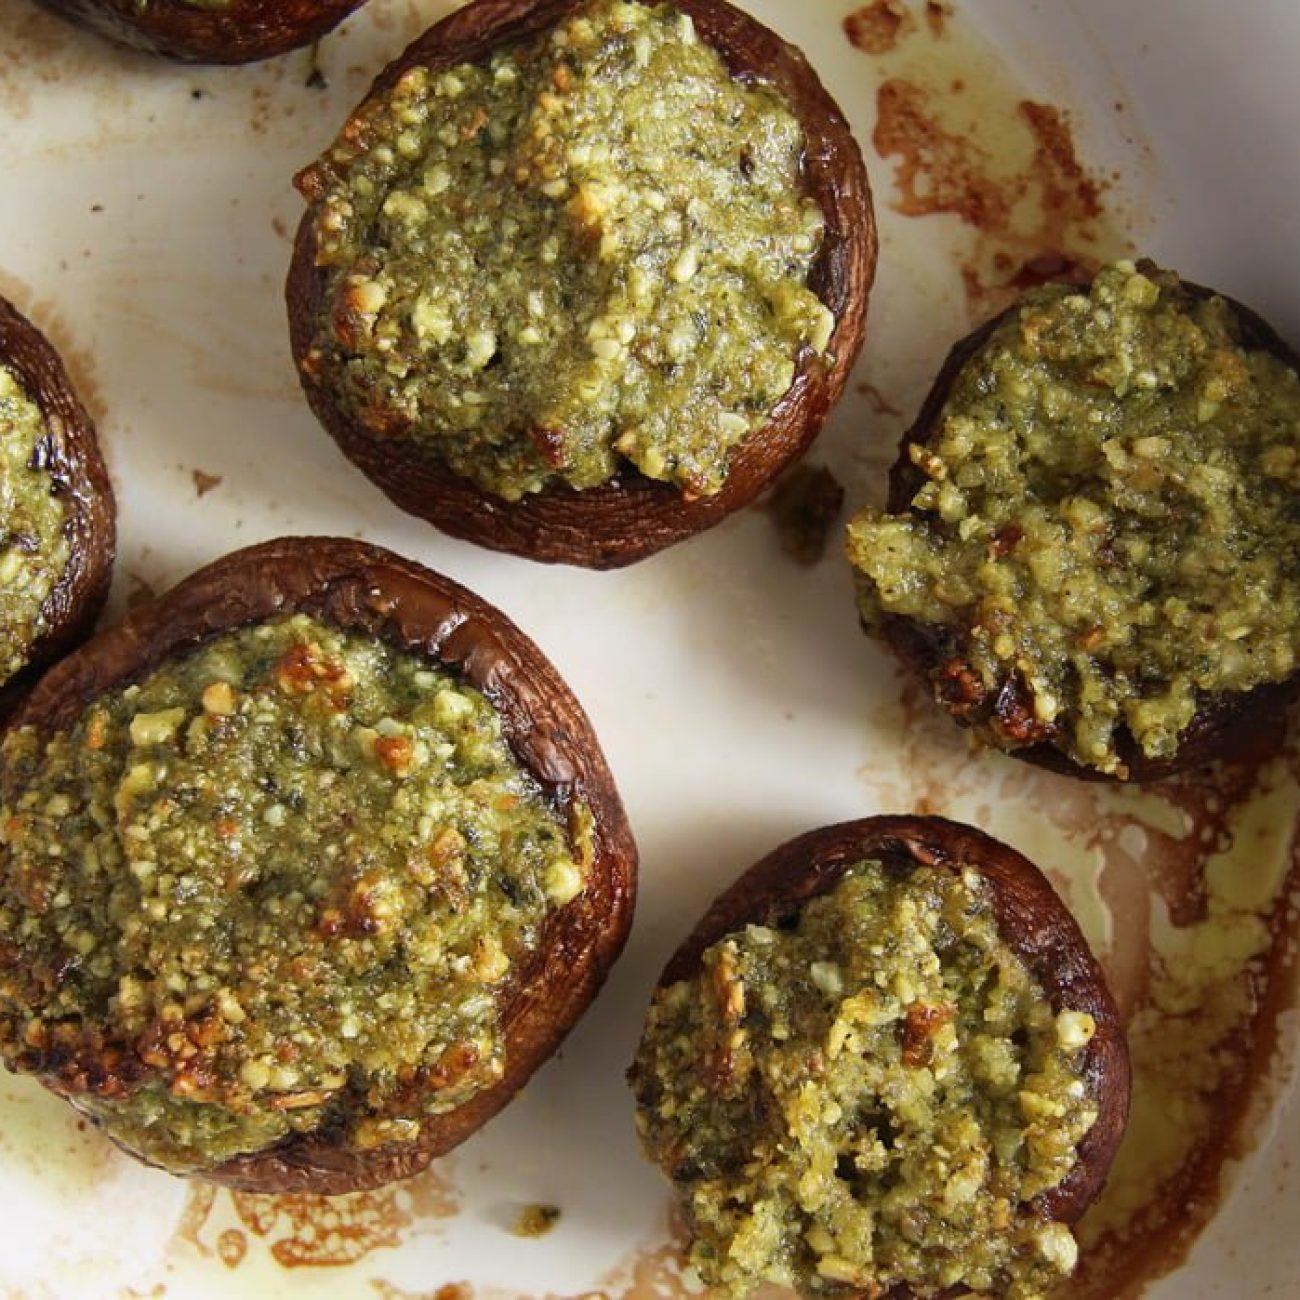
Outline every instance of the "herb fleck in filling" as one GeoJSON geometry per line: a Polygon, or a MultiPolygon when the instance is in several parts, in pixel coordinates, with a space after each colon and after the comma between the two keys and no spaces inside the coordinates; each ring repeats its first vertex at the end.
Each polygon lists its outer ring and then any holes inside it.
{"type": "Polygon", "coordinates": [[[609,481],[625,462],[694,496],[721,490],[731,449],[762,424],[790,387],[802,352],[826,349],[835,322],[806,282],[822,241],[822,211],[802,190],[802,129],[784,101],[768,86],[732,79],[716,52],[696,39],[691,20],[670,6],[588,0],[543,37],[437,73],[417,66],[362,112],[301,184],[313,201],[318,263],[326,273],[326,305],[304,367],[341,407],[376,436],[417,443],[457,474],[511,501],[559,482],[583,490],[609,481]]]}
{"type": "Polygon", "coordinates": [[[407,651],[296,615],[226,634],[89,705],[73,728],[44,741],[29,727],[8,736],[0,753],[0,1054],[11,1068],[42,1074],[126,1146],[176,1172],[204,1169],[299,1131],[327,1127],[357,1149],[417,1139],[424,1117],[454,1108],[501,1078],[506,1064],[498,1001],[534,951],[547,914],[583,889],[588,828],[564,825],[508,750],[497,713],[482,695],[407,651]]]}
{"type": "Polygon", "coordinates": [[[1020,959],[999,937],[983,881],[975,874],[920,866],[904,874],[871,860],[855,865],[833,890],[806,903],[791,931],[750,925],[707,949],[698,975],[656,992],[633,1072],[640,1132],[647,1151],[672,1177],[693,1235],[691,1260],[708,1284],[739,1297],[766,1282],[795,1287],[802,1295],[883,1294],[899,1283],[926,1297],[956,1285],[1014,1300],[1041,1296],[1073,1268],[1077,1252],[1070,1230],[1037,1214],[1030,1200],[1061,1183],[1077,1163],[1077,1147],[1098,1114],[1081,1076],[1081,1052],[1096,1028],[1090,1015],[1066,1009],[1056,1013],[1020,959]]]}
{"type": "Polygon", "coordinates": [[[41,466],[41,448],[49,433],[42,413],[11,371],[0,365],[0,519],[4,520],[0,540],[0,669],[0,682],[6,681],[25,665],[32,645],[45,629],[43,607],[67,568],[71,551],[63,531],[66,515],[64,501],[55,493],[55,484],[48,470],[41,466]]]}
{"type": "Polygon", "coordinates": [[[1277,357],[1243,342],[1240,322],[1223,299],[1193,297],[1171,273],[1122,262],[1099,273],[1089,293],[1058,284],[1034,291],[967,363],[951,390],[935,440],[910,452],[925,481],[901,516],[867,510],[849,526],[849,555],[859,574],[859,603],[868,626],[894,616],[915,620],[944,647],[935,692],[954,712],[1006,748],[1047,739],[1077,762],[1123,776],[1115,738],[1125,729],[1149,758],[1168,758],[1204,702],[1289,678],[1300,666],[1300,376],[1277,357]]]}

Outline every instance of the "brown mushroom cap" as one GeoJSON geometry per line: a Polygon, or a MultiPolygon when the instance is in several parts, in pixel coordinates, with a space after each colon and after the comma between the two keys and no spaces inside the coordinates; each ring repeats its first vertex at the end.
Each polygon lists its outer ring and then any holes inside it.
{"type": "Polygon", "coordinates": [[[63,530],[69,546],[68,564],[41,609],[45,630],[30,648],[28,667],[0,688],[0,717],[12,707],[18,694],[42,667],[59,658],[89,634],[108,594],[116,545],[114,494],[91,417],[78,399],[57,353],[39,330],[4,299],[0,297],[0,363],[10,370],[44,417],[47,432],[37,452],[67,510],[63,530]]]}
{"type": "Polygon", "coordinates": [[[86,27],[111,40],[145,52],[187,62],[218,64],[240,64],[268,58],[316,41],[343,20],[363,0],[231,0],[221,8],[210,8],[175,0],[149,0],[143,5],[137,0],[40,0],[44,7],[74,23],[86,27]]]}
{"type": "Polygon", "coordinates": [[[363,1151],[347,1148],[329,1131],[290,1136],[265,1151],[233,1158],[201,1176],[248,1191],[336,1193],[361,1190],[411,1175],[465,1139],[504,1106],[559,1044],[594,997],[622,947],[631,922],[636,884],[636,847],[610,772],[584,710],[543,654],[505,615],[454,582],[380,548],[350,540],[289,537],[255,546],[220,559],[104,632],[47,674],[24,703],[14,722],[49,733],[70,727],[93,699],[138,679],[163,662],[214,635],[289,612],[305,612],[335,627],[365,632],[428,658],[481,691],[498,710],[510,749],[561,813],[583,804],[592,813],[592,860],[586,890],[547,918],[536,952],[511,983],[501,1008],[507,1060],[504,1078],[457,1108],[424,1120],[418,1142],[363,1151]]]}
{"type": "Polygon", "coordinates": [[[746,924],[777,926],[795,916],[806,901],[833,889],[852,866],[864,861],[975,869],[990,887],[990,900],[1001,938],[1016,952],[1048,997],[1054,1011],[1070,1009],[1090,1013],[1096,1024],[1095,1036],[1083,1051],[1082,1077],[1098,1108],[1098,1119],[1079,1144],[1077,1165],[1061,1184],[1035,1199],[1034,1206],[1051,1220],[1073,1224],[1100,1193],[1123,1134],[1129,1107],[1131,1075],[1128,1051],[1120,1019],[1103,974],[1074,919],[1039,869],[1012,848],[973,828],[935,816],[877,816],[816,829],[783,844],[751,868],[713,902],[697,926],[671,957],[658,982],[662,988],[694,975],[707,948],[746,924]]]}
{"type": "MultiPolygon", "coordinates": [[[[863,341],[867,298],[874,274],[878,241],[863,158],[844,118],[801,53],[752,18],[721,0],[674,0],[693,19],[699,38],[718,52],[734,76],[770,84],[783,94],[804,129],[806,190],[821,206],[825,221],[824,242],[807,282],[835,317],[830,364],[807,348],[797,364],[795,380],[763,426],[746,437],[731,455],[726,482],[717,494],[687,500],[676,487],[646,478],[630,467],[606,484],[580,492],[559,483],[512,504],[452,473],[418,444],[376,437],[344,412],[302,367],[324,302],[324,278],[316,268],[312,211],[300,223],[286,288],[292,348],[306,396],[317,417],[343,450],[397,505],[457,537],[538,560],[605,569],[629,564],[713,525],[752,500],[808,448],[841,393],[863,341]]],[[[499,45],[520,41],[556,25],[580,0],[477,0],[428,30],[376,79],[371,96],[387,91],[409,67],[443,68],[484,58],[499,45]]]]}
{"type": "MultiPolygon", "coordinates": [[[[1115,735],[1116,752],[1128,776],[1105,773],[1075,761],[1049,739],[1006,752],[1052,771],[1091,780],[1150,782],[1215,760],[1237,756],[1249,747],[1269,721],[1280,716],[1300,691],[1300,672],[1281,682],[1263,684],[1250,691],[1205,698],[1184,733],[1177,752],[1168,758],[1149,758],[1124,726],[1115,735]]],[[[959,341],[952,347],[912,426],[902,436],[898,456],[890,470],[887,510],[894,514],[906,514],[925,477],[908,455],[911,444],[926,445],[940,434],[945,404],[963,368],[977,356],[989,337],[1019,309],[1015,303],[959,341]]],[[[898,615],[886,615],[881,622],[881,634],[902,662],[931,681],[961,647],[951,629],[929,626],[898,615]]],[[[1181,286],[1197,299],[1222,298],[1240,322],[1244,345],[1270,353],[1300,373],[1300,357],[1263,318],[1236,300],[1194,283],[1181,281],[1181,286]]],[[[1020,703],[1014,689],[999,691],[995,710],[1018,708],[1020,703]]],[[[1079,290],[1086,292],[1090,282],[1082,283],[1079,290]]]]}

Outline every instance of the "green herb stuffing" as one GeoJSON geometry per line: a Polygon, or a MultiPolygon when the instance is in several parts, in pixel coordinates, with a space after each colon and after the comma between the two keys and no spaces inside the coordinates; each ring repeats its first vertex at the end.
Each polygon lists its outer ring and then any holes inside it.
{"type": "Polygon", "coordinates": [[[1115,735],[1125,728],[1149,758],[1169,757],[1203,702],[1285,679],[1300,668],[1300,377],[1276,356],[1243,343],[1240,322],[1222,298],[1194,298],[1171,273],[1123,262],[1099,272],[1089,293],[1058,284],[1033,291],[962,370],[945,405],[936,439],[910,451],[926,481],[901,516],[866,510],[849,526],[848,553],[859,575],[859,607],[869,627],[895,616],[918,621],[951,649],[935,680],[938,695],[995,743],[1008,748],[1047,739],[1077,762],[1123,776],[1115,735]],[[992,710],[1008,681],[1024,696],[1023,718],[1009,728],[992,710]]]}
{"type": "Polygon", "coordinates": [[[766,419],[790,386],[804,350],[825,351],[835,322],[806,282],[822,240],[822,213],[802,189],[802,129],[784,101],[768,86],[732,79],[716,52],[697,39],[690,19],[670,6],[588,0],[542,37],[438,73],[416,66],[365,108],[302,183],[312,197],[318,263],[326,275],[326,304],[304,367],[340,406],[377,437],[416,443],[457,474],[508,500],[563,482],[581,490],[608,482],[625,462],[692,495],[717,493],[725,481],[729,452],[766,419]]]}
{"type": "Polygon", "coordinates": [[[999,937],[983,883],[975,873],[920,867],[905,874],[869,860],[853,867],[835,889],[805,904],[792,930],[748,926],[707,949],[698,976],[656,992],[632,1074],[644,1148],[671,1176],[692,1234],[691,1261],[708,1284],[739,1298],[765,1282],[794,1287],[804,1296],[881,1295],[900,1283],[922,1298],[959,1285],[1006,1300],[1039,1297],[1074,1266],[1077,1250],[1069,1228],[1045,1220],[1028,1202],[1061,1182],[1076,1164],[1076,1147],[1097,1116],[1082,1079],[1080,1053],[1096,1028],[1087,1013],[1053,1010],[1025,966],[999,937]]]}
{"type": "Polygon", "coordinates": [[[129,1148],[173,1171],[201,1170],[290,1134],[325,1127],[357,1149],[417,1139],[424,1117],[454,1108],[501,1078],[506,1062],[498,1003],[534,948],[547,914],[583,889],[587,828],[565,826],[509,751],[496,710],[481,694],[404,649],[296,615],[220,635],[128,687],[91,703],[72,729],[44,740],[29,727],[8,735],[0,752],[0,1054],[11,1068],[41,1074],[129,1148]]]}
{"type": "Polygon", "coordinates": [[[69,564],[70,548],[63,531],[67,512],[50,473],[42,465],[42,450],[49,433],[42,413],[11,371],[0,365],[0,516],[4,525],[0,537],[0,663],[0,683],[6,681],[25,665],[32,645],[45,630],[44,606],[69,564]]]}

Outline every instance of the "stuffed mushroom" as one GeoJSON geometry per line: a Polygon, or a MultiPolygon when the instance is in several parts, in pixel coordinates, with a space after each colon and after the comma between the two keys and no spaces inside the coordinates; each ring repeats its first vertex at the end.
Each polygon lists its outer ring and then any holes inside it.
{"type": "Polygon", "coordinates": [[[848,526],[863,623],[926,677],[938,702],[985,741],[1051,767],[1085,776],[1147,781],[1204,762],[1249,739],[1300,685],[1300,360],[1268,325],[1247,308],[1144,261],[1103,267],[1089,285],[1051,284],[1038,289],[953,348],[893,468],[887,510],[866,510],[848,526]]]}
{"type": "Polygon", "coordinates": [[[0,752],[0,1057],[60,1093],[127,1151],[168,1170],[258,1191],[350,1192],[408,1175],[465,1138],[508,1101],[553,1050],[593,997],[626,937],[635,889],[635,847],[608,769],[582,710],[539,651],[504,616],[452,582],[375,547],[332,539],[284,539],[236,553],[199,572],[57,666],[27,700],[0,752]]]}
{"type": "Polygon", "coordinates": [[[607,568],[628,563],[713,524],[754,497],[808,446],[841,391],[860,345],[877,244],[865,171],[847,124],[800,53],[723,0],[655,4],[613,0],[477,0],[429,30],[382,74],[329,150],[296,178],[310,205],[299,230],[287,291],[294,354],[311,407],[342,448],[401,507],[460,537],[539,559],[607,568]]]}
{"type": "Polygon", "coordinates": [[[113,493],[91,418],[75,392],[59,357],[44,336],[9,303],[0,298],[0,488],[4,525],[0,548],[0,710],[8,712],[21,689],[45,666],[89,634],[107,596],[115,550],[115,509],[113,493]]]}
{"type": "Polygon", "coordinates": [[[778,848],[717,899],[659,978],[631,1075],[642,1144],[671,1180],[691,1238],[690,1259],[707,1283],[734,1297],[771,1283],[794,1287],[802,1296],[949,1296],[968,1292],[1027,1300],[1044,1295],[1072,1270],[1078,1251],[1069,1227],[1101,1190],[1125,1123],[1130,1087],[1128,1055],[1116,1008],[1079,929],[1040,871],[1013,850],[968,827],[933,817],[877,817],[812,831],[778,848]]]}

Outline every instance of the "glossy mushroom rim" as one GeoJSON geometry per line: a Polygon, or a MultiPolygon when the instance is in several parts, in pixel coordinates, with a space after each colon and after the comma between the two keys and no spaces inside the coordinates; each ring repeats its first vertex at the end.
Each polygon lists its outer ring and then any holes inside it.
{"type": "Polygon", "coordinates": [[[1001,938],[1016,952],[1046,994],[1054,1012],[1069,1009],[1091,1014],[1097,1030],[1082,1052],[1082,1077],[1098,1109],[1097,1119],[1078,1146],[1077,1164],[1060,1184],[1031,1202],[1042,1216],[1068,1225],[1077,1221],[1103,1188],[1127,1121],[1131,1088],[1131,1066],[1120,1017],[1102,971],[1076,922],[1041,871],[1015,850],[974,828],[936,816],[877,816],[816,829],[786,842],[749,869],[711,904],[704,916],[671,957],[657,983],[662,988],[695,975],[706,949],[747,924],[776,927],[795,918],[806,901],[833,890],[854,865],[870,859],[901,867],[925,865],[957,871],[973,867],[988,885],[991,906],[1001,938]]]}
{"type": "MultiPolygon", "coordinates": [[[[1247,692],[1205,698],[1182,735],[1178,751],[1168,758],[1148,758],[1124,726],[1116,732],[1116,750],[1128,776],[1102,772],[1072,759],[1048,739],[1003,752],[1057,773],[1094,781],[1152,782],[1217,760],[1241,756],[1273,729],[1291,702],[1300,695],[1300,672],[1283,681],[1262,684],[1247,692]]],[[[909,447],[928,444],[940,431],[947,399],[962,370],[978,355],[990,337],[1020,309],[1016,302],[952,346],[912,425],[902,435],[897,456],[890,470],[886,510],[892,514],[906,514],[925,477],[910,458],[909,447]]],[[[945,628],[931,628],[907,617],[886,614],[881,622],[881,635],[902,662],[930,682],[961,643],[945,628]]],[[[1196,299],[1221,298],[1240,323],[1245,346],[1268,352],[1300,374],[1300,356],[1262,317],[1238,301],[1199,284],[1180,279],[1180,286],[1196,299]]],[[[993,715],[1012,719],[1023,714],[1024,701],[1009,678],[997,695],[993,715]]],[[[1088,291],[1090,279],[1075,284],[1082,293],[1088,291]]]]}
{"type": "MultiPolygon", "coordinates": [[[[714,49],[737,80],[766,83],[782,94],[805,131],[805,191],[821,206],[825,223],[823,243],[807,283],[836,318],[825,361],[806,347],[798,360],[794,382],[763,424],[733,450],[724,487],[714,495],[687,499],[676,487],[646,478],[630,467],[602,486],[579,492],[565,484],[553,485],[518,502],[506,502],[445,469],[436,458],[416,445],[377,438],[341,410],[302,367],[325,303],[324,279],[316,266],[313,209],[300,222],[286,288],[292,348],[304,391],[316,416],[345,452],[397,505],[459,538],[542,561],[605,569],[632,563],[713,525],[752,500],[808,448],[841,394],[864,339],[867,299],[876,266],[877,240],[870,191],[861,154],[844,117],[802,54],[756,20],[721,0],[675,0],[676,7],[691,17],[700,39],[714,49]]],[[[486,58],[498,47],[523,41],[556,25],[580,0],[475,0],[422,35],[374,81],[369,99],[387,91],[413,66],[437,70],[486,58]]],[[[312,168],[308,168],[296,179],[301,189],[312,168]]]]}
{"type": "Polygon", "coordinates": [[[44,335],[9,302],[0,297],[0,362],[16,377],[45,420],[45,434],[37,450],[39,467],[51,477],[54,492],[62,499],[66,512],[62,531],[70,550],[67,565],[41,608],[44,630],[29,649],[28,667],[0,687],[0,719],[13,707],[18,697],[42,667],[60,657],[89,634],[108,594],[116,548],[115,496],[92,419],[74,391],[61,359],[44,335]]]}
{"type": "Polygon", "coordinates": [[[479,690],[496,709],[511,751],[562,813],[584,804],[591,817],[592,859],[585,890],[547,918],[536,951],[511,980],[499,1011],[507,1054],[505,1077],[447,1114],[428,1117],[416,1142],[361,1151],[343,1147],[326,1131],[290,1136],[266,1150],[231,1159],[200,1176],[248,1191],[334,1193],[362,1190],[411,1174],[470,1135],[505,1104],[554,1050],[591,1001],[623,946],[632,918],[636,884],[636,847],[613,780],[586,714],[553,667],[509,618],[455,582],[378,547],[338,538],[290,538],[264,543],[222,558],[134,612],[51,670],[24,703],[14,722],[48,734],[70,727],[92,700],[141,678],[168,658],[187,652],[212,636],[287,613],[304,612],[336,628],[365,633],[426,658],[479,690]]]}
{"type": "Polygon", "coordinates": [[[44,0],[38,0],[45,8],[106,38],[140,51],[181,61],[214,64],[242,64],[275,56],[317,41],[359,6],[364,0],[229,0],[219,5],[188,3],[184,0],[44,0]]]}

